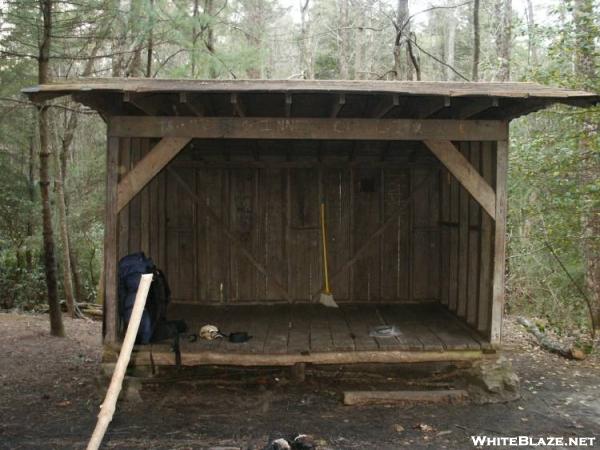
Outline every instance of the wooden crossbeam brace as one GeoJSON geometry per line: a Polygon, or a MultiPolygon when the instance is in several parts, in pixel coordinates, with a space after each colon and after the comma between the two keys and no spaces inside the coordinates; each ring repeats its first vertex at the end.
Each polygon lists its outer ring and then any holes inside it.
{"type": "MultiPolygon", "coordinates": [[[[270,283],[282,293],[285,299],[291,302],[292,300],[287,290],[282,284],[278,282],[276,278],[270,274],[266,268],[255,259],[251,252],[246,249],[243,243],[227,226],[222,220],[220,216],[209,206],[207,197],[202,198],[196,194],[174,169],[169,167],[167,169],[172,176],[192,198],[200,208],[202,208],[206,213],[220,228],[220,229],[231,242],[238,247],[240,251],[257,270],[265,276],[270,283]]],[[[200,185],[199,188],[201,191],[206,192],[200,185]]]]}
{"type": "Polygon", "coordinates": [[[444,140],[423,140],[425,144],[461,184],[491,217],[494,221],[496,217],[496,195],[493,189],[470,163],[450,141],[444,140]]]}
{"type": "Polygon", "coordinates": [[[131,200],[149,182],[192,140],[185,137],[168,138],[166,137],[157,143],[148,154],[133,167],[122,179],[118,184],[117,193],[117,211],[121,211],[131,200]]]}
{"type": "Polygon", "coordinates": [[[378,119],[382,118],[393,109],[399,105],[399,98],[398,94],[393,94],[391,97],[387,96],[383,97],[380,101],[375,107],[371,113],[371,117],[378,119]]]}
{"type": "Polygon", "coordinates": [[[129,92],[123,92],[123,102],[127,103],[133,106],[138,110],[143,113],[149,116],[156,115],[158,109],[155,104],[148,104],[148,101],[142,97],[133,95],[129,92]]]}
{"type": "Polygon", "coordinates": [[[492,97],[488,98],[484,98],[478,101],[472,100],[466,105],[461,107],[457,115],[458,119],[467,119],[472,117],[486,110],[491,108],[495,108],[499,106],[499,101],[497,97],[492,97]]]}
{"type": "Polygon", "coordinates": [[[192,100],[191,102],[187,93],[182,91],[179,95],[179,102],[184,105],[195,115],[201,117],[205,115],[203,104],[196,105],[192,100]]]}
{"type": "Polygon", "coordinates": [[[441,102],[439,98],[432,99],[431,103],[421,105],[417,114],[420,119],[425,119],[434,115],[440,111],[451,106],[451,97],[445,96],[441,102]]]}

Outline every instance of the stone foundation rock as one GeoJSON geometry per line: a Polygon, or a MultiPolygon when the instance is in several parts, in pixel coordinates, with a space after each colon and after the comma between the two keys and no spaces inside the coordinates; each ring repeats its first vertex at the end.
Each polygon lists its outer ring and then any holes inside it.
{"type": "Polygon", "coordinates": [[[511,362],[502,356],[492,359],[484,359],[475,363],[465,376],[468,383],[467,390],[472,401],[479,404],[490,403],[498,403],[512,401],[516,400],[520,398],[520,381],[518,375],[514,372],[511,362]]]}

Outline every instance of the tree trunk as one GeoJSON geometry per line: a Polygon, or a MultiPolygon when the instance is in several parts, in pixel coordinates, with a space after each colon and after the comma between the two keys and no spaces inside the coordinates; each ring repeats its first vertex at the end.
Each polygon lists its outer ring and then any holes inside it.
{"type": "Polygon", "coordinates": [[[449,65],[444,67],[444,72],[445,80],[454,80],[455,76],[453,71],[451,71],[448,66],[454,67],[455,65],[455,56],[456,26],[457,24],[453,9],[448,12],[446,23],[446,30],[445,49],[444,53],[447,65],[449,65]]]}
{"type": "Polygon", "coordinates": [[[396,13],[395,28],[396,33],[393,52],[394,58],[394,67],[395,79],[400,80],[411,80],[413,76],[412,64],[410,52],[407,42],[410,37],[409,11],[408,0],[398,0],[396,13]]]}
{"type": "Polygon", "coordinates": [[[527,16],[528,43],[528,50],[529,62],[530,66],[537,66],[538,64],[537,48],[536,35],[537,35],[535,26],[533,5],[531,0],[527,0],[526,16],[527,16]]]}
{"type": "Polygon", "coordinates": [[[343,80],[350,79],[349,66],[350,51],[349,46],[349,3],[348,5],[349,0],[339,0],[339,14],[338,33],[339,59],[339,78],[343,80]]]}
{"type": "MultiPolygon", "coordinates": [[[[70,253],[70,241],[68,228],[64,186],[65,174],[57,151],[54,151],[57,174],[55,181],[58,208],[59,222],[59,227],[62,244],[63,276],[63,285],[65,293],[67,308],[69,314],[73,319],[76,314],[76,301],[74,293],[72,277],[72,271],[70,253]]],[[[63,140],[63,151],[64,153],[65,140],[63,140]]]]}
{"type": "Polygon", "coordinates": [[[200,34],[197,28],[197,18],[199,14],[199,0],[194,0],[193,6],[192,17],[193,22],[192,31],[192,43],[191,66],[191,77],[192,79],[196,78],[197,54],[197,41],[200,34]]]}
{"type": "Polygon", "coordinates": [[[300,68],[303,79],[314,79],[314,74],[312,60],[311,49],[310,26],[311,24],[308,16],[310,0],[301,0],[300,4],[301,18],[300,41],[300,68]]]}
{"type": "MultiPolygon", "coordinates": [[[[35,199],[34,158],[35,158],[34,149],[34,136],[32,132],[29,144],[28,169],[28,190],[29,200],[33,206],[35,199]]],[[[34,228],[33,207],[31,211],[28,215],[26,230],[27,238],[25,257],[27,270],[31,271],[33,267],[33,259],[31,249],[32,241],[34,233],[34,228]]]]}
{"type": "MultiPolygon", "coordinates": [[[[580,163],[580,179],[583,195],[582,229],[583,235],[582,241],[585,270],[586,287],[590,298],[592,314],[592,324],[596,330],[600,330],[600,239],[600,201],[596,192],[591,189],[600,177],[600,162],[594,147],[594,142],[599,131],[598,123],[591,120],[591,115],[588,113],[583,116],[583,129],[579,143],[580,163]]],[[[594,82],[597,76],[597,69],[595,59],[595,47],[594,22],[595,18],[593,0],[575,0],[573,14],[575,26],[575,73],[579,88],[595,91],[594,82]]]]}
{"type": "MultiPolygon", "coordinates": [[[[50,331],[53,336],[65,337],[65,335],[58,295],[54,239],[52,223],[52,212],[50,202],[50,190],[49,165],[50,151],[48,125],[48,108],[46,102],[41,102],[38,106],[38,116],[40,147],[40,183],[43,226],[44,262],[46,282],[48,293],[48,298],[50,321],[50,331]]],[[[52,0],[40,0],[39,6],[43,21],[43,32],[39,47],[38,68],[38,84],[44,84],[49,82],[49,59],[52,30],[52,0]]]]}
{"type": "Polygon", "coordinates": [[[365,55],[365,29],[361,26],[356,30],[355,35],[355,66],[354,70],[356,79],[365,79],[365,69],[364,65],[365,55]]]}
{"type": "Polygon", "coordinates": [[[125,0],[113,0],[111,6],[112,10],[121,12],[115,17],[112,33],[113,38],[111,44],[111,50],[114,55],[112,58],[112,77],[120,77],[125,75],[126,68],[125,53],[127,38],[128,23],[127,18],[128,12],[128,8],[124,1],[125,0]]]}
{"type": "MultiPolygon", "coordinates": [[[[212,56],[215,52],[215,46],[214,31],[212,22],[206,25],[206,37],[205,42],[206,48],[212,56]]],[[[215,13],[214,10],[214,4],[213,0],[205,0],[204,12],[212,18],[215,13]]],[[[211,60],[211,64],[209,64],[209,71],[208,75],[210,79],[216,79],[218,75],[213,62],[211,60]]]]}
{"type": "MultiPolygon", "coordinates": [[[[67,169],[67,160],[73,140],[74,134],[78,124],[78,112],[74,111],[70,113],[62,140],[61,147],[60,156],[55,151],[55,163],[57,172],[56,187],[59,221],[59,227],[62,245],[63,275],[63,281],[67,307],[69,313],[71,317],[75,317],[77,313],[77,298],[81,299],[81,289],[76,265],[72,264],[77,261],[71,245],[71,239],[68,222],[68,199],[66,191],[67,169]]],[[[98,39],[90,53],[91,58],[87,60],[86,64],[82,72],[81,76],[86,77],[90,75],[93,69],[95,58],[100,48],[102,40],[98,39]]]]}
{"type": "Polygon", "coordinates": [[[499,66],[497,76],[498,81],[510,81],[510,75],[511,44],[512,34],[512,0],[497,0],[496,9],[497,16],[500,21],[500,30],[497,36],[496,44],[497,50],[497,54],[499,62],[499,66]]]}
{"type": "Polygon", "coordinates": [[[150,78],[152,75],[153,48],[154,40],[153,34],[154,20],[154,0],[150,0],[150,10],[148,11],[149,17],[149,29],[147,47],[147,57],[145,73],[145,78],[150,78]]]}
{"type": "Polygon", "coordinates": [[[474,0],[473,9],[473,50],[472,73],[472,81],[479,81],[479,72],[480,50],[480,25],[479,18],[480,4],[480,0],[474,0]]]}

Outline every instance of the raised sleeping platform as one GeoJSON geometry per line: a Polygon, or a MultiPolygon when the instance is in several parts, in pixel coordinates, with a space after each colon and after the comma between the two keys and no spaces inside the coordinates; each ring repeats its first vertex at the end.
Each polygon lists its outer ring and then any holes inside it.
{"type": "MultiPolygon", "coordinates": [[[[212,341],[200,340],[195,342],[181,341],[181,364],[190,366],[208,364],[251,366],[282,366],[300,363],[329,364],[462,361],[480,358],[483,352],[491,350],[491,344],[439,305],[431,304],[371,305],[361,304],[343,305],[338,309],[309,304],[236,306],[172,305],[169,312],[171,318],[185,318],[192,334],[205,324],[214,324],[224,332],[247,331],[253,338],[244,343],[230,343],[226,338],[212,341]],[[369,336],[370,328],[379,325],[398,325],[400,336],[374,338],[369,336]]],[[[172,350],[172,342],[147,346],[138,346],[133,357],[134,362],[141,365],[150,364],[150,352],[156,365],[171,365],[175,363],[175,355],[172,350]]]]}

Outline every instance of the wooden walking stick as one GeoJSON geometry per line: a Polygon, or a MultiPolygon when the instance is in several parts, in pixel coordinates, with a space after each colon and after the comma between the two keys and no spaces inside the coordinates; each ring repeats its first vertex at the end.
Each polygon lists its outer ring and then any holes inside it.
{"type": "Polygon", "coordinates": [[[126,333],[114,371],[104,401],[100,407],[101,408],[96,426],[88,444],[87,450],[98,450],[109,424],[112,420],[115,411],[117,399],[122,388],[123,379],[130,360],[132,350],[135,342],[153,275],[144,273],[141,277],[137,292],[131,317],[127,328],[126,333]]]}

